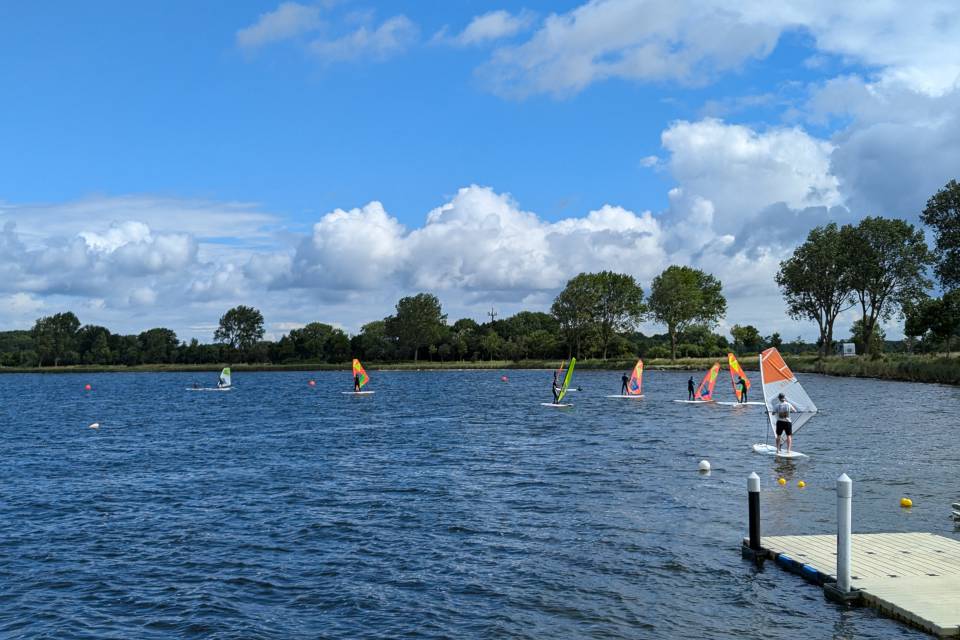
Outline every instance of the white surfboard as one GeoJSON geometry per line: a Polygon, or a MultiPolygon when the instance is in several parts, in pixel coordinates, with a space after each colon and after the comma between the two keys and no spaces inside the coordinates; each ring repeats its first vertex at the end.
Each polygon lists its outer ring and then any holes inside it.
{"type": "Polygon", "coordinates": [[[676,403],[691,404],[716,404],[713,400],[676,400],[676,399],[672,401],[676,403]]]}
{"type": "Polygon", "coordinates": [[[770,455],[782,458],[806,458],[806,455],[795,450],[788,452],[783,446],[779,453],[774,445],[766,444],[754,444],[752,448],[755,452],[766,455],[770,455]]]}
{"type": "Polygon", "coordinates": [[[571,404],[566,404],[562,403],[558,404],[554,403],[541,403],[540,402],[541,406],[557,408],[566,408],[574,406],[571,404]]]}
{"type": "Polygon", "coordinates": [[[205,387],[195,388],[189,387],[185,390],[192,391],[215,392],[219,392],[230,391],[233,387],[225,387],[221,388],[211,387],[205,387]]]}
{"type": "Polygon", "coordinates": [[[643,398],[644,396],[643,394],[629,395],[624,395],[607,395],[604,397],[611,398],[615,398],[636,399],[643,398]]]}
{"type": "Polygon", "coordinates": [[[375,393],[374,391],[342,391],[341,393],[345,395],[371,395],[375,393]]]}
{"type": "Polygon", "coordinates": [[[724,406],[762,406],[765,404],[762,402],[754,401],[750,401],[743,403],[736,402],[730,401],[720,401],[715,403],[724,406]]]}

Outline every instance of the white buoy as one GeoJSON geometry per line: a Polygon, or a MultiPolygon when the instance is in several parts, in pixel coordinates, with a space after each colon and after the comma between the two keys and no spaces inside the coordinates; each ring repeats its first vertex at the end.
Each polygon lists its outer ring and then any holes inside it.
{"type": "Polygon", "coordinates": [[[705,460],[701,460],[699,463],[698,468],[700,472],[710,472],[711,468],[709,461],[705,460]]]}
{"type": "Polygon", "coordinates": [[[90,430],[91,429],[99,429],[100,425],[100,424],[96,422],[89,425],[90,430]]]}

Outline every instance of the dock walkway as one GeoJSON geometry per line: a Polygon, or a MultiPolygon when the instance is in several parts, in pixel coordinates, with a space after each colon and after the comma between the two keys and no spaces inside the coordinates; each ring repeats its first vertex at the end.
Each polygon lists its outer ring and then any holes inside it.
{"type": "MultiPolygon", "coordinates": [[[[960,637],[960,541],[928,533],[852,534],[851,576],[852,586],[860,590],[863,604],[876,609],[883,614],[905,622],[940,637],[960,637]]],[[[806,579],[817,584],[836,580],[837,537],[833,535],[763,536],[762,545],[769,557],[785,568],[800,574],[806,579]]]]}

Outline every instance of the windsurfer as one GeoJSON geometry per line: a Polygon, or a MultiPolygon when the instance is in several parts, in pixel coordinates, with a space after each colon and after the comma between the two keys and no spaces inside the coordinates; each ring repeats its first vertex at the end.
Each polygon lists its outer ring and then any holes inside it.
{"type": "Polygon", "coordinates": [[[740,390],[739,403],[747,403],[747,394],[748,388],[746,380],[742,377],[739,377],[738,386],[740,390]]]}
{"type": "Polygon", "coordinates": [[[695,389],[695,383],[692,375],[688,380],[688,400],[694,400],[696,392],[695,389]]]}
{"type": "Polygon", "coordinates": [[[552,385],[552,391],[554,399],[554,404],[559,404],[559,394],[562,389],[558,386],[558,382],[557,380],[558,376],[558,372],[554,370],[552,385]]]}
{"type": "Polygon", "coordinates": [[[777,417],[775,430],[777,453],[779,453],[781,448],[781,436],[786,434],[787,452],[789,454],[792,448],[792,422],[789,414],[799,411],[792,404],[787,401],[784,394],[780,393],[773,412],[777,417]]]}
{"type": "Polygon", "coordinates": [[[630,378],[626,373],[622,375],[621,381],[622,379],[621,395],[628,395],[628,385],[630,378]]]}
{"type": "Polygon", "coordinates": [[[359,373],[355,373],[354,380],[354,392],[359,392],[361,389],[361,384],[360,375],[359,373]]]}

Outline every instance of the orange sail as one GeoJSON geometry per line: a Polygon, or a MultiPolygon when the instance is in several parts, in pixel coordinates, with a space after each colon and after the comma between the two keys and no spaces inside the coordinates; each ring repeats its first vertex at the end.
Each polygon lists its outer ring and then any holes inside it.
{"type": "Polygon", "coordinates": [[[638,359],[630,379],[627,386],[627,391],[628,395],[642,395],[642,386],[643,364],[642,360],[638,359]]]}
{"type": "Polygon", "coordinates": [[[361,388],[369,381],[369,377],[361,364],[358,359],[353,359],[353,373],[355,378],[359,378],[359,385],[361,388]]]}
{"type": "Polygon", "coordinates": [[[734,353],[728,353],[728,362],[731,381],[735,395],[738,401],[742,400],[741,395],[741,391],[738,384],[740,378],[744,379],[748,392],[751,386],[751,382],[739,364],[734,353]]]}
{"type": "Polygon", "coordinates": [[[720,363],[716,362],[710,369],[700,384],[695,396],[695,400],[708,401],[713,401],[713,394],[714,388],[720,369],[720,363]]]}

